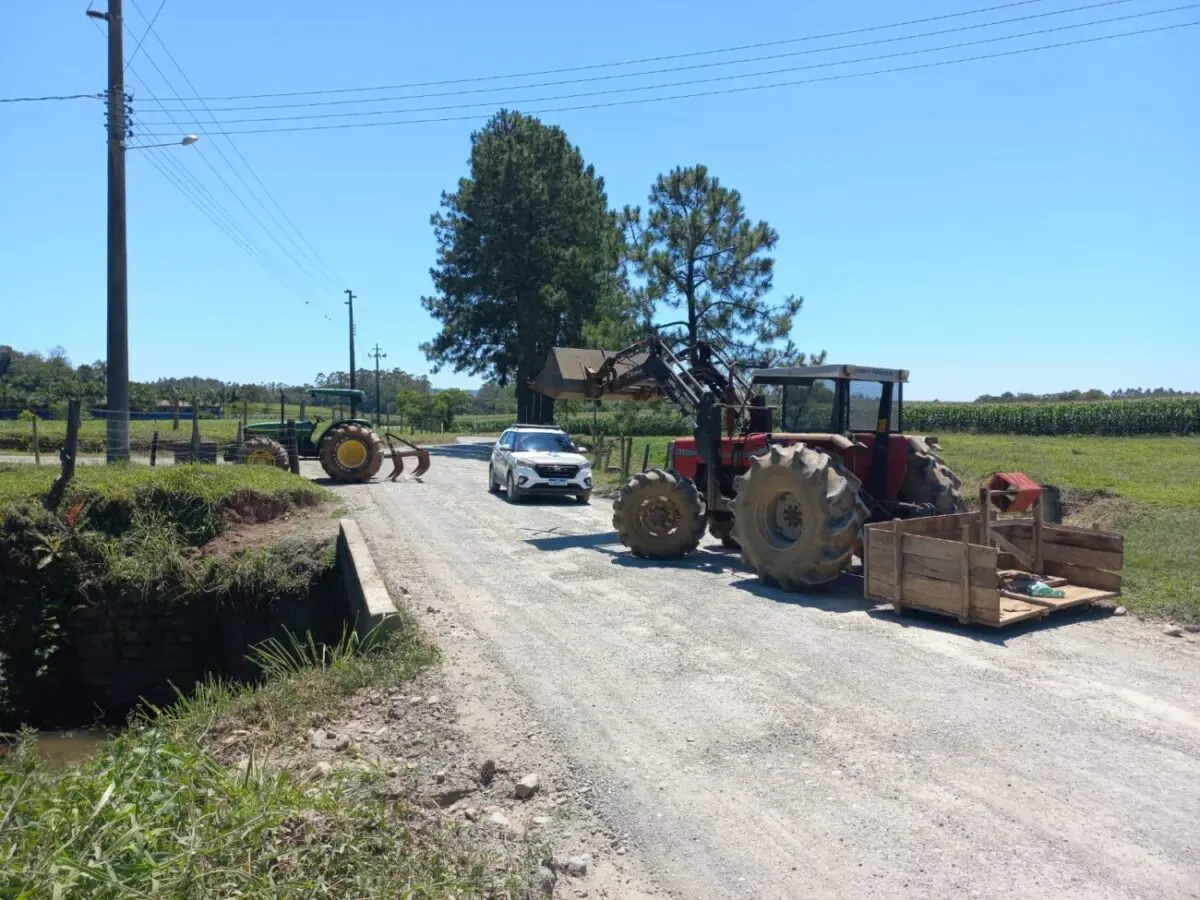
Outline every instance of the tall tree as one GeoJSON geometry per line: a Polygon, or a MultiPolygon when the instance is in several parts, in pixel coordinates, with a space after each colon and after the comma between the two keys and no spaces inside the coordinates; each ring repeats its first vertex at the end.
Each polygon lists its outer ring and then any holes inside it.
{"type": "Polygon", "coordinates": [[[437,265],[431,271],[436,294],[422,298],[422,305],[443,325],[439,334],[421,347],[437,371],[444,365],[517,387],[518,417],[525,421],[553,421],[553,404],[527,388],[553,346],[577,345],[603,302],[619,289],[620,227],[609,208],[603,182],[562,130],[515,111],[501,111],[471,137],[470,176],[461,179],[454,193],[442,193],[441,209],[431,217],[438,245],[437,265]]]}
{"type": "Polygon", "coordinates": [[[778,242],[778,234],[764,221],[752,222],[745,213],[740,193],[721,184],[702,164],[659,175],[650,192],[648,210],[626,207],[624,215],[630,267],[642,283],[637,292],[642,307],[664,306],[685,311],[685,319],[659,328],[691,343],[704,339],[739,362],[766,365],[796,358],[797,352],[789,336],[803,300],[790,295],[771,303],[767,296],[773,287],[774,259],[770,254],[778,242]]]}

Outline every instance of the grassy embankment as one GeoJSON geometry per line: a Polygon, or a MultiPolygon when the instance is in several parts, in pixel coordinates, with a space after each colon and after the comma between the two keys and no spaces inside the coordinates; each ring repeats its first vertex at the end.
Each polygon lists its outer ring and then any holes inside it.
{"type": "MultiPolygon", "coordinates": [[[[1166,437],[1111,438],[941,434],[946,462],[963,478],[965,493],[972,494],[984,477],[995,471],[1025,471],[1037,480],[1064,488],[1069,518],[1079,509],[1086,523],[1124,533],[1126,540],[1124,603],[1135,612],[1178,620],[1200,622],[1200,438],[1166,437]]],[[[640,468],[645,446],[650,445],[650,466],[662,466],[669,438],[633,438],[633,468],[640,468]]],[[[601,486],[614,486],[618,477],[603,472],[598,479],[601,486]]]]}
{"type": "MultiPolygon", "coordinates": [[[[365,687],[402,685],[437,656],[411,627],[369,649],[350,639],[337,646],[268,642],[250,653],[264,678],[241,685],[211,679],[168,708],[141,710],[123,734],[100,745],[89,761],[61,769],[42,760],[31,732],[0,763],[0,895],[7,898],[86,897],[92,898],[181,897],[513,896],[527,861],[495,860],[451,827],[431,822],[404,798],[388,801],[371,794],[369,767],[318,778],[275,764],[320,714],[336,717],[339,707],[365,687]],[[254,750],[243,765],[231,765],[222,736],[254,734],[254,750]]],[[[239,467],[99,467],[83,469],[54,511],[43,508],[53,473],[28,466],[0,467],[0,625],[5,689],[46,692],[55,679],[55,645],[70,643],[68,607],[96,591],[153,605],[225,602],[238,593],[262,591],[284,599],[332,564],[332,554],[310,547],[308,564],[275,546],[213,558],[194,550],[225,527],[230,511],[261,519],[320,502],[328,494],[306,481],[275,470],[239,467]],[[12,644],[38,653],[11,656],[12,644]],[[49,612],[48,619],[29,619],[32,610],[49,612]]]]}
{"type": "MultiPolygon", "coordinates": [[[[172,430],[172,420],[134,421],[130,424],[131,447],[135,453],[148,453],[154,431],[158,430],[160,442],[190,441],[192,425],[190,421],[181,420],[179,430],[172,430]]],[[[25,421],[0,420],[0,453],[33,454],[33,439],[31,424],[25,421]]],[[[105,451],[107,422],[85,417],[81,423],[80,434],[80,453],[85,454],[99,454],[105,451]]],[[[55,454],[65,442],[66,420],[41,420],[38,424],[38,444],[41,454],[55,454]]],[[[240,419],[228,418],[224,419],[200,419],[200,428],[202,440],[214,440],[223,443],[235,441],[240,419]]],[[[419,444],[433,444],[454,442],[459,432],[410,432],[405,428],[391,426],[393,432],[419,444]]],[[[329,421],[328,409],[317,413],[325,418],[320,428],[329,421]]],[[[258,417],[260,421],[277,419],[277,412],[273,415],[258,417]]]]}

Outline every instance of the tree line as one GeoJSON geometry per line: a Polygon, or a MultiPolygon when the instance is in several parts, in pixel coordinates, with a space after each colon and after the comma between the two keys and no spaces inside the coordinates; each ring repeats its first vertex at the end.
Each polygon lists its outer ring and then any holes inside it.
{"type": "MultiPolygon", "coordinates": [[[[333,407],[340,403],[336,398],[311,398],[308,393],[311,388],[349,388],[350,380],[347,371],[318,373],[310,384],[290,384],[281,382],[237,383],[209,377],[173,377],[129,384],[131,409],[136,412],[189,408],[194,401],[203,412],[217,407],[239,409],[244,404],[257,415],[276,415],[281,392],[290,404],[304,399],[309,406],[333,407]]],[[[46,353],[21,351],[0,344],[0,410],[52,411],[73,397],[82,399],[86,408],[103,408],[106,394],[106,366],[102,360],[73,366],[64,348],[56,347],[46,353]]],[[[356,370],[356,386],[367,394],[360,410],[367,415],[395,415],[404,422],[423,429],[449,428],[455,416],[463,413],[492,414],[515,412],[516,402],[512,389],[488,384],[473,395],[460,389],[436,390],[426,375],[415,375],[398,368],[380,371],[381,410],[375,408],[375,370],[356,370]]]]}

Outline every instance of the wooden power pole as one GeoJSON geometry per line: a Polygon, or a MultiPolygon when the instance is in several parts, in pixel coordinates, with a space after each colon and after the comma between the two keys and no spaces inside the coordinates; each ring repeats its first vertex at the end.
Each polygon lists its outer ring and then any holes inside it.
{"type": "Polygon", "coordinates": [[[376,416],[376,424],[377,428],[382,420],[382,413],[380,383],[380,358],[386,358],[387,354],[381,352],[379,345],[376,344],[371,355],[375,361],[375,394],[376,416]]]}

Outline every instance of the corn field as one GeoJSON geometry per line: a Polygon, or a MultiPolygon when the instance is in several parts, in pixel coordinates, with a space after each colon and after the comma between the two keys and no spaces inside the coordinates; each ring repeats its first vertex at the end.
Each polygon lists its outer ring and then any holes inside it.
{"type": "Polygon", "coordinates": [[[909,432],[968,431],[991,434],[1042,435],[1095,435],[1118,436],[1183,434],[1200,433],[1200,397],[1088,402],[999,403],[995,404],[958,403],[909,403],[904,407],[904,430],[909,432]]]}
{"type": "MultiPolygon", "coordinates": [[[[1097,435],[1116,436],[1200,434],[1200,397],[1187,397],[1086,402],[983,403],[941,403],[913,402],[904,404],[904,431],[930,433],[962,431],[990,434],[1037,435],[1097,435]]],[[[600,413],[599,424],[605,434],[632,436],[676,436],[689,433],[690,427],[680,415],[661,410],[654,412],[646,411],[618,422],[611,413],[600,413]]],[[[497,433],[515,423],[512,416],[464,417],[458,424],[458,430],[482,434],[497,433]]],[[[558,424],[572,434],[587,435],[592,431],[592,415],[559,416],[558,424]]]]}

